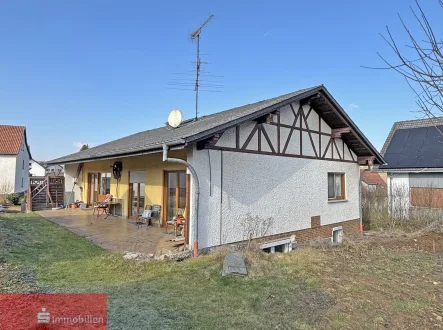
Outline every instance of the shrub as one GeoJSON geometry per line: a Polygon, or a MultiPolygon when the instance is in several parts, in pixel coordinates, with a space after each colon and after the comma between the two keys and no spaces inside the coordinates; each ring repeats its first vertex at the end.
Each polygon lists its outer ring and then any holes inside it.
{"type": "Polygon", "coordinates": [[[15,193],[8,195],[8,198],[7,198],[10,203],[14,205],[19,205],[20,201],[20,199],[19,194],[15,193]]]}
{"type": "Polygon", "coordinates": [[[432,189],[426,189],[420,190],[420,196],[412,196],[424,205],[431,205],[428,207],[414,207],[410,205],[410,190],[395,185],[390,191],[381,190],[371,191],[364,191],[362,198],[362,212],[363,222],[365,230],[377,229],[380,230],[399,230],[407,232],[413,232],[428,228],[433,225],[442,222],[442,218],[441,209],[432,207],[435,193],[432,189]]]}

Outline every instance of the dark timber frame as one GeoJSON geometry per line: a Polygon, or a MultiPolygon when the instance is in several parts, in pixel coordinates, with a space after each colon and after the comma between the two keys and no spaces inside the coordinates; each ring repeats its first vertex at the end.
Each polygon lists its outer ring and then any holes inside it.
{"type": "Polygon", "coordinates": [[[324,88],[320,87],[318,91],[304,98],[290,99],[275,106],[269,107],[267,112],[263,111],[253,117],[246,116],[233,122],[230,126],[225,125],[210,135],[186,139],[188,143],[197,142],[197,150],[208,149],[289,157],[356,163],[363,165],[376,162],[382,164],[384,160],[351,120],[340,106],[324,88]],[[235,147],[217,146],[218,140],[225,131],[235,126],[235,147]],[[280,108],[289,105],[295,117],[294,122],[290,125],[281,123],[280,108]],[[255,121],[256,125],[243,144],[241,144],[240,126],[247,121],[255,121]],[[300,134],[300,154],[291,154],[287,152],[291,137],[297,132],[300,134]],[[302,155],[305,142],[302,138],[303,132],[307,132],[314,155],[302,155]],[[277,127],[277,142],[274,146],[270,141],[265,123],[277,127]],[[318,127],[308,127],[308,119],[314,110],[320,118],[318,127]],[[258,131],[258,150],[247,149],[249,144],[258,131]],[[290,129],[289,135],[286,141],[281,141],[281,128],[290,129]],[[331,132],[325,132],[322,128],[322,120],[331,128],[331,132]],[[329,136],[325,149],[322,148],[322,136],[329,136]],[[318,148],[315,147],[313,133],[318,134],[318,148]],[[263,141],[270,147],[270,151],[263,151],[263,141]],[[346,147],[348,149],[351,159],[344,159],[346,147]],[[306,113],[300,110],[304,105],[309,105],[309,109],[306,113]],[[296,111],[293,106],[293,102],[299,102],[300,106],[296,111]],[[339,138],[343,141],[338,144],[335,138],[339,138]],[[326,157],[329,151],[332,157],[326,157]]]}
{"type": "Polygon", "coordinates": [[[306,115],[301,104],[296,112],[292,104],[289,104],[291,110],[294,115],[294,120],[292,125],[282,124],[279,110],[272,112],[271,116],[267,115],[255,119],[255,125],[243,144],[241,143],[240,132],[240,125],[235,126],[235,147],[216,146],[217,143],[222,133],[219,133],[208,139],[198,142],[197,147],[200,150],[204,149],[221,150],[225,151],[269,155],[288,157],[326,160],[352,163],[356,163],[360,160],[355,158],[348,144],[343,141],[340,149],[335,138],[341,138],[343,134],[351,133],[350,127],[346,127],[338,129],[332,129],[331,133],[322,131],[320,115],[318,129],[309,128],[308,120],[309,116],[314,109],[311,105],[306,115]],[[292,137],[297,131],[300,136],[300,154],[289,153],[288,148],[292,137]],[[303,144],[306,143],[303,138],[303,132],[308,133],[309,140],[309,144],[315,156],[303,155],[303,144]],[[277,145],[273,144],[266,129],[266,124],[277,127],[277,145]],[[256,151],[247,148],[256,134],[258,138],[258,146],[256,151]],[[281,128],[291,129],[285,142],[281,140],[281,128]],[[323,135],[330,138],[323,151],[321,147],[323,135]],[[344,159],[344,154],[347,147],[352,160],[344,159]],[[318,148],[315,144],[313,134],[318,134],[318,148]],[[267,144],[271,151],[263,151],[263,143],[267,144]],[[331,151],[331,157],[326,157],[329,151],[331,151]],[[333,157],[335,152],[339,159],[333,157]]]}

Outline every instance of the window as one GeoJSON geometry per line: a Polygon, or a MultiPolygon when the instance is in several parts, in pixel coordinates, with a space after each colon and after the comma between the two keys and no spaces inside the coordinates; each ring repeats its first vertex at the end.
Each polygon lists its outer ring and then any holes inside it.
{"type": "Polygon", "coordinates": [[[292,244],[296,242],[295,237],[296,236],[291,236],[290,238],[277,241],[273,241],[266,243],[264,243],[261,247],[262,250],[267,253],[286,253],[292,251],[292,244]]]}
{"type": "Polygon", "coordinates": [[[22,169],[24,169],[24,159],[22,162],[22,169]]]}
{"type": "Polygon", "coordinates": [[[332,243],[338,244],[342,243],[343,239],[343,229],[340,225],[340,227],[334,227],[332,231],[332,235],[331,239],[332,243]]]}
{"type": "Polygon", "coordinates": [[[23,176],[21,179],[21,187],[23,187],[23,182],[24,184],[23,176]]]}
{"type": "Polygon", "coordinates": [[[110,187],[111,177],[111,173],[101,173],[100,186],[100,194],[103,195],[110,194],[110,187]]]}
{"type": "Polygon", "coordinates": [[[345,200],[346,196],[345,195],[345,174],[343,173],[328,173],[328,199],[331,200],[345,200]]]}

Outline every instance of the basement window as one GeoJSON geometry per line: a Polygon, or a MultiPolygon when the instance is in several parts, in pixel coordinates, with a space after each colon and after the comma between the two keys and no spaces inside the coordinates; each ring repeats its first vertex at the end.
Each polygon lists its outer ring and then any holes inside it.
{"type": "Polygon", "coordinates": [[[332,235],[331,239],[332,243],[338,244],[342,243],[343,239],[343,227],[339,226],[341,227],[334,227],[332,230],[332,235]]]}
{"type": "Polygon", "coordinates": [[[261,246],[261,248],[264,252],[269,253],[286,253],[292,251],[292,244],[295,240],[295,236],[293,239],[292,237],[287,239],[265,243],[261,246]]]}
{"type": "Polygon", "coordinates": [[[340,200],[344,200],[346,199],[345,188],[345,174],[343,173],[328,173],[328,199],[329,201],[340,200]]]}

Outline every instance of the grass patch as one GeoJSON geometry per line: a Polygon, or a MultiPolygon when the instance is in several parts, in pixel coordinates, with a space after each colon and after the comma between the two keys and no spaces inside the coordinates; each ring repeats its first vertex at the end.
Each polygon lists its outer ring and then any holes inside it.
{"type": "Polygon", "coordinates": [[[34,214],[4,214],[0,219],[0,292],[13,292],[108,293],[109,329],[159,328],[164,329],[372,329],[391,327],[405,329],[430,328],[439,321],[433,316],[443,310],[443,285],[439,284],[443,267],[441,255],[411,250],[403,251],[362,243],[324,248],[307,247],[288,254],[266,254],[259,252],[245,253],[250,275],[245,278],[221,278],[223,252],[178,263],[170,262],[143,263],[123,260],[122,255],[110,253],[82,238],[34,214]]]}

